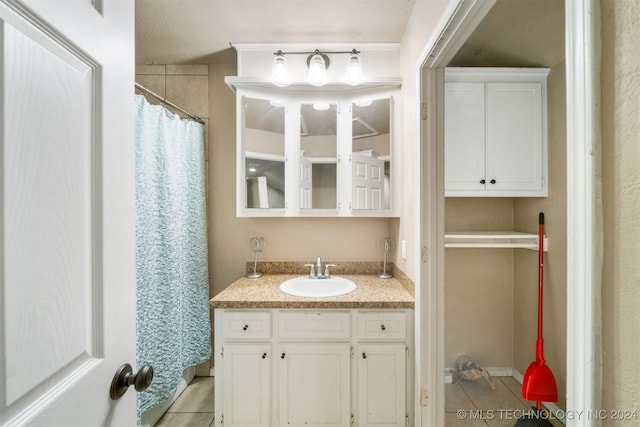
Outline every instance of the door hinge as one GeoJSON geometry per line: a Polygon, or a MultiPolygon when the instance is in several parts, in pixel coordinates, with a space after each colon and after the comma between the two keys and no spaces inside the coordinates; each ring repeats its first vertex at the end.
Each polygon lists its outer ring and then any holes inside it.
{"type": "Polygon", "coordinates": [[[223,425],[224,425],[224,414],[222,414],[220,420],[220,424],[223,425]]]}
{"type": "Polygon", "coordinates": [[[426,245],[423,245],[421,251],[421,262],[423,263],[427,263],[428,259],[428,249],[426,245]]]}
{"type": "Polygon", "coordinates": [[[426,389],[422,388],[421,387],[420,394],[420,405],[421,407],[425,407],[428,406],[428,392],[426,389]]]}
{"type": "Polygon", "coordinates": [[[407,345],[405,348],[406,354],[406,358],[409,358],[409,349],[407,345]]]}
{"type": "Polygon", "coordinates": [[[420,112],[420,120],[422,120],[423,121],[428,119],[428,108],[427,103],[423,102],[421,103],[420,112]]]}
{"type": "Polygon", "coordinates": [[[409,417],[407,413],[405,416],[405,427],[409,427],[409,417]]]}
{"type": "Polygon", "coordinates": [[[353,359],[355,355],[354,349],[353,346],[350,349],[350,358],[353,359]]]}
{"type": "Polygon", "coordinates": [[[350,419],[350,425],[353,426],[355,425],[355,417],[352,413],[350,419]]]}
{"type": "Polygon", "coordinates": [[[224,347],[221,347],[220,355],[222,359],[224,356],[224,347]]]}

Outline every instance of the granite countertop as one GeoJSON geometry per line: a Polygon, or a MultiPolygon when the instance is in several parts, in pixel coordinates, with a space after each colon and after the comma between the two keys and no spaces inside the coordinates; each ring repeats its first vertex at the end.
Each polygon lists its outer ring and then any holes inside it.
{"type": "Polygon", "coordinates": [[[240,278],[210,300],[211,307],[216,308],[321,308],[327,309],[338,308],[358,308],[385,309],[394,308],[399,309],[414,308],[414,300],[411,287],[406,286],[406,280],[401,278],[381,279],[372,274],[340,274],[339,276],[350,279],[356,283],[357,287],[353,292],[341,296],[322,298],[309,298],[290,296],[280,291],[279,286],[282,282],[291,278],[300,276],[300,274],[265,274],[259,279],[240,278]]]}

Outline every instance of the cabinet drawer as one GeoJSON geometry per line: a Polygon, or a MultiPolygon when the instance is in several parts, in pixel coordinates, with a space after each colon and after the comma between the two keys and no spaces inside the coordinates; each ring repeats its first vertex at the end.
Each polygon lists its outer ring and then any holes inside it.
{"type": "Polygon", "coordinates": [[[363,312],[358,314],[358,339],[405,339],[406,335],[406,313],[402,312],[363,312]]]}
{"type": "Polygon", "coordinates": [[[271,312],[230,311],[226,311],[223,317],[223,329],[225,338],[271,338],[271,312]]]}
{"type": "Polygon", "coordinates": [[[299,312],[284,311],[280,312],[279,329],[279,336],[282,338],[317,338],[350,339],[350,312],[303,311],[299,312]]]}

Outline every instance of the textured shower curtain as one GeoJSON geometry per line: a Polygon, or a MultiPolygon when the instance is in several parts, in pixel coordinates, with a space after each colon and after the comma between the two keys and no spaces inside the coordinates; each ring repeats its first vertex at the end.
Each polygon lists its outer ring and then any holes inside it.
{"type": "Polygon", "coordinates": [[[136,361],[138,368],[149,363],[154,369],[154,378],[149,388],[138,395],[138,416],[153,406],[173,396],[180,381],[184,369],[208,360],[211,352],[208,269],[207,260],[203,126],[195,122],[182,120],[161,106],[149,104],[143,96],[136,94],[136,196],[137,352],[136,361]]]}

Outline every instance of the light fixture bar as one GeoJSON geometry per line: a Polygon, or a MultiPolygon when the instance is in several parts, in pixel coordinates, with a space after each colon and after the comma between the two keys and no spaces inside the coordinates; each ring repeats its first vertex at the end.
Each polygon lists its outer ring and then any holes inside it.
{"type": "Polygon", "coordinates": [[[321,51],[317,48],[313,51],[287,51],[279,50],[273,53],[275,56],[272,68],[272,82],[277,86],[288,86],[291,82],[286,64],[285,55],[307,55],[306,63],[309,70],[308,77],[309,84],[316,86],[324,86],[327,82],[327,75],[326,71],[330,64],[329,54],[350,54],[347,67],[346,76],[347,84],[356,85],[362,81],[363,71],[359,55],[361,52],[356,49],[341,51],[321,51]]]}
{"type": "Polygon", "coordinates": [[[326,51],[317,49],[313,51],[285,51],[279,50],[276,52],[274,52],[274,55],[291,55],[304,54],[308,55],[319,54],[359,54],[362,52],[355,49],[348,51],[326,51]]]}

